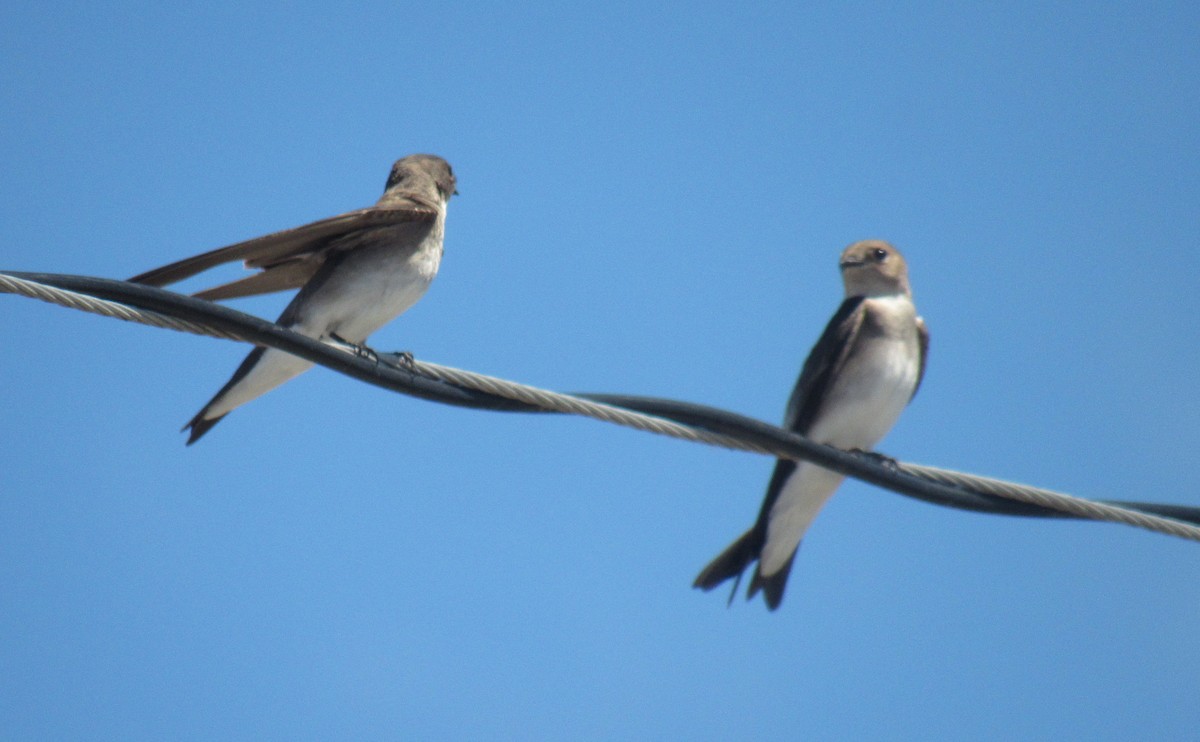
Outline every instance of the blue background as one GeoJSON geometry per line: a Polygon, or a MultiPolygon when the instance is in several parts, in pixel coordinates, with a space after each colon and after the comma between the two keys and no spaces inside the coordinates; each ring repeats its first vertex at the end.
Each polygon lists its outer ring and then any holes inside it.
{"type": "MultiPolygon", "coordinates": [[[[934,344],[924,388],[880,449],[899,458],[1008,478],[1088,496],[1200,503],[1197,282],[1200,278],[1200,5],[1182,2],[993,5],[665,4],[379,4],[335,11],[277,3],[186,7],[9,3],[0,26],[0,268],[124,277],[199,251],[374,203],[394,158],[423,150],[447,157],[459,176],[441,273],[423,302],[371,338],[373,346],[553,388],[675,396],[777,421],[801,363],[842,296],[835,257],[852,240],[885,237],[904,250],[934,344]]],[[[1013,519],[954,512],[848,482],[809,532],[780,612],[690,589],[695,572],[754,520],[772,462],[583,420],[468,412],[390,394],[319,368],[236,412],[191,449],[177,431],[231,374],[247,347],[107,320],[16,297],[0,297],[0,668],[0,728],[9,739],[274,739],[1187,738],[1200,726],[1200,546],[1122,526],[1013,519]]],[[[288,298],[274,295],[235,305],[273,319],[288,298]]],[[[187,289],[238,276],[234,265],[187,289]]]]}

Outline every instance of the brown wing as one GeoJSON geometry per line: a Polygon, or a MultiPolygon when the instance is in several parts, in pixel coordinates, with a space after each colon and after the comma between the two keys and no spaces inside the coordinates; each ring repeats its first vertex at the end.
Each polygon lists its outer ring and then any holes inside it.
{"type": "Polygon", "coordinates": [[[216,301],[288,290],[299,288],[309,281],[325,261],[319,259],[298,259],[288,262],[278,263],[269,268],[248,277],[227,283],[195,293],[195,297],[212,301],[216,301]]]}
{"type": "MultiPolygon", "coordinates": [[[[784,424],[787,429],[806,435],[818,415],[830,385],[844,365],[863,323],[862,296],[846,298],[833,316],[806,360],[788,404],[784,424]]],[[[749,564],[759,558],[766,540],[771,511],[784,486],[796,468],[797,462],[787,459],[778,459],[755,525],[704,569],[696,579],[694,586],[709,590],[731,577],[738,579],[749,564]]],[[[773,611],[779,605],[791,566],[791,560],[772,576],[763,577],[755,568],[748,596],[752,596],[760,590],[765,592],[768,605],[773,611]]]]}
{"type": "Polygon", "coordinates": [[[826,327],[822,335],[807,358],[787,406],[784,425],[788,429],[806,435],[809,428],[816,419],[831,383],[837,377],[862,326],[864,313],[860,311],[865,297],[857,296],[845,299],[826,327]]]}
{"type": "MultiPolygon", "coordinates": [[[[135,276],[129,281],[154,286],[163,286],[183,280],[215,266],[242,259],[248,268],[266,268],[293,261],[313,264],[307,269],[310,277],[323,260],[321,253],[342,237],[355,231],[416,221],[431,221],[436,218],[436,210],[407,199],[403,202],[386,206],[376,206],[349,212],[298,227],[266,235],[187,258],[135,276]]],[[[263,293],[299,286],[295,281],[304,273],[298,268],[293,268],[278,279],[264,280],[250,288],[250,293],[263,293]],[[279,288],[270,288],[277,282],[279,288]]],[[[234,283],[208,290],[224,296],[249,295],[245,293],[228,294],[234,283]]]]}
{"type": "Polygon", "coordinates": [[[919,349],[919,365],[917,382],[914,386],[910,401],[916,394],[919,389],[925,373],[929,344],[929,333],[926,325],[922,317],[917,317],[916,322],[918,335],[919,349]]]}

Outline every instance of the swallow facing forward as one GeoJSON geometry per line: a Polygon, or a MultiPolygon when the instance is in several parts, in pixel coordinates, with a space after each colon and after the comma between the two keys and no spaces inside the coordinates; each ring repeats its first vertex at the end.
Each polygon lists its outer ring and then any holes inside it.
{"type": "MultiPolygon", "coordinates": [[[[915,313],[904,257],[887,242],[871,240],[854,243],[844,250],[839,261],[846,297],[807,358],[787,407],[783,426],[812,440],[844,449],[872,449],[894,425],[903,409],[916,393],[924,373],[929,337],[924,321],[915,313]]],[[[729,578],[740,578],[746,567],[757,561],[747,595],[748,600],[761,590],[771,611],[780,605],[794,556],[807,529],[845,477],[806,461],[777,460],[756,524],[702,570],[693,586],[709,591],[729,578]]]]}

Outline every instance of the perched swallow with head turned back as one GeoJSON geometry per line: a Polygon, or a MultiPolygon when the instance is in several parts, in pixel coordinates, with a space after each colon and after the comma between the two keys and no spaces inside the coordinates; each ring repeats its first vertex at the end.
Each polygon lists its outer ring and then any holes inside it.
{"type": "MultiPolygon", "coordinates": [[[[870,240],[853,243],[842,252],[840,262],[846,297],[806,360],[786,410],[784,427],[817,442],[845,449],[871,449],[890,430],[922,382],[928,346],[928,332],[912,301],[905,260],[895,248],[883,241],[870,240]]],[[[694,586],[709,591],[728,579],[735,578],[734,593],[746,567],[757,561],[746,599],[752,599],[761,589],[769,609],[774,610],[780,605],[795,554],[808,527],[845,477],[807,461],[777,460],[756,524],[707,566],[695,580],[694,586]]]]}
{"type": "MultiPolygon", "coordinates": [[[[456,179],[448,162],[434,155],[418,154],[399,159],[393,166],[383,194],[376,205],[214,250],[138,275],[130,281],[159,287],[179,281],[220,264],[242,259],[247,268],[263,269],[258,274],[194,294],[213,301],[300,288],[276,323],[317,340],[356,345],[420,300],[437,273],[442,254],[445,218],[448,199],[456,193],[456,179]]],[[[187,444],[193,444],[229,412],[311,368],[312,363],[279,350],[257,346],[224,385],[184,428],[191,431],[187,444]]]]}

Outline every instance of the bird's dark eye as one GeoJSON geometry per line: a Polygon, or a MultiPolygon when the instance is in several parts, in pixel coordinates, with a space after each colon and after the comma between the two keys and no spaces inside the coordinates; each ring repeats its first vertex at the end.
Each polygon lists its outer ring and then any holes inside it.
{"type": "Polygon", "coordinates": [[[888,256],[888,252],[881,248],[876,248],[871,251],[872,256],[876,262],[883,262],[888,256]]]}

